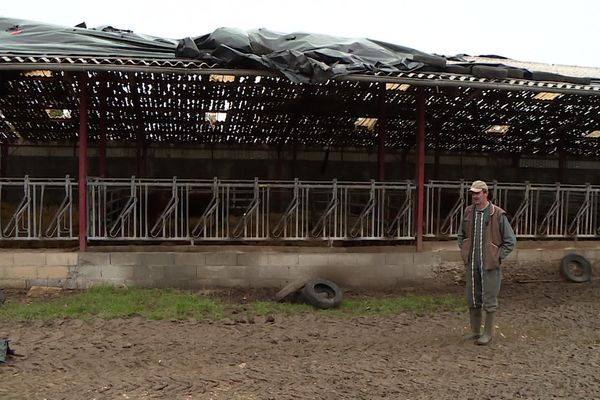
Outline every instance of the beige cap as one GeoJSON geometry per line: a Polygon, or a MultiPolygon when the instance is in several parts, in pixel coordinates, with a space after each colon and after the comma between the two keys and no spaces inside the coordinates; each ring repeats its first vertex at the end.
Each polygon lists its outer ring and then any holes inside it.
{"type": "Polygon", "coordinates": [[[477,180],[473,182],[469,190],[469,191],[477,193],[481,192],[483,190],[488,191],[488,187],[486,183],[485,182],[480,180],[477,180]]]}

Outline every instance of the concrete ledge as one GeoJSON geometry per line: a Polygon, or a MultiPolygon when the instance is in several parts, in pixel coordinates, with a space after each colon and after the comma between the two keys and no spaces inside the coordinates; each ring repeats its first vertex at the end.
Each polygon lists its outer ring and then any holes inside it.
{"type": "MultiPolygon", "coordinates": [[[[216,287],[281,287],[295,279],[317,277],[333,280],[343,287],[387,287],[403,285],[426,284],[436,281],[461,278],[464,268],[459,252],[454,243],[445,243],[439,248],[433,248],[418,254],[403,247],[359,248],[314,248],[300,247],[295,248],[253,247],[237,247],[235,252],[229,245],[219,252],[215,245],[202,251],[137,252],[133,251],[121,252],[116,251],[77,253],[50,251],[12,251],[0,252],[0,287],[27,288],[33,284],[74,288],[85,288],[99,284],[108,284],[130,286],[195,288],[216,287]]],[[[555,241],[550,243],[550,248],[530,245],[516,250],[505,260],[503,267],[507,274],[536,274],[557,275],[560,260],[568,253],[582,254],[590,260],[595,270],[600,269],[600,245],[587,243],[580,247],[573,247],[571,241],[563,248],[557,248],[555,241]]]]}

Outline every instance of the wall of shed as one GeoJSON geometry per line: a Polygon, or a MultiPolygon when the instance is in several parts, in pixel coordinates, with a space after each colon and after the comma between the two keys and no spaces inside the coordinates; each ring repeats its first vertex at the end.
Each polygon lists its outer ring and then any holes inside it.
{"type": "MultiPolygon", "coordinates": [[[[297,150],[295,158],[291,150],[278,151],[266,148],[212,148],[194,146],[176,147],[152,145],[148,148],[147,167],[147,177],[170,179],[174,176],[193,179],[211,179],[216,176],[222,179],[291,179],[297,177],[303,180],[329,180],[336,178],[340,180],[365,181],[377,178],[377,149],[367,150],[331,149],[327,158],[325,149],[297,150]]],[[[558,157],[539,158],[523,156],[519,157],[500,155],[440,155],[436,166],[434,154],[429,153],[426,158],[426,179],[455,180],[485,179],[489,181],[551,183],[558,182],[576,184],[600,184],[600,160],[567,159],[565,172],[560,172],[558,157]]],[[[67,174],[77,177],[77,154],[75,146],[12,146],[9,153],[7,167],[9,177],[63,177],[67,174]]],[[[107,177],[128,177],[137,174],[136,151],[134,147],[109,147],[107,151],[107,177]]],[[[387,180],[405,180],[414,178],[414,155],[410,152],[396,151],[386,153],[385,174],[387,180]]],[[[98,149],[93,147],[89,151],[89,172],[91,176],[98,175],[98,149]]]]}

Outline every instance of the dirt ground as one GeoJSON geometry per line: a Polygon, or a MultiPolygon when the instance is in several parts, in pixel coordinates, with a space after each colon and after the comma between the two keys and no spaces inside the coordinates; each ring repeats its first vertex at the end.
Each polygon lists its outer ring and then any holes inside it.
{"type": "MultiPolygon", "coordinates": [[[[385,317],[336,318],[325,315],[274,315],[274,321],[257,316],[253,322],[228,320],[219,322],[122,320],[65,321],[20,323],[0,326],[0,334],[8,335],[12,347],[21,355],[0,366],[0,399],[384,399],[600,399],[600,281],[581,284],[561,282],[507,283],[503,286],[497,320],[497,334],[489,348],[460,340],[467,329],[467,314],[444,312],[423,316],[404,314],[385,317]]],[[[437,290],[462,293],[462,286],[452,285],[437,290]]],[[[387,295],[349,292],[347,296],[387,295]]]]}

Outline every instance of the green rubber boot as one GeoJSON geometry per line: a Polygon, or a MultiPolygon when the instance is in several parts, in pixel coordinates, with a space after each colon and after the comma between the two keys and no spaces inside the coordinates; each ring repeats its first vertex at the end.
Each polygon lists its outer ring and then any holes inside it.
{"type": "Polygon", "coordinates": [[[484,329],[484,333],[477,341],[477,345],[488,345],[491,341],[493,337],[494,332],[494,328],[495,312],[486,312],[486,316],[484,329]]]}
{"type": "Polygon", "coordinates": [[[470,324],[471,332],[463,336],[463,340],[468,340],[479,339],[481,335],[481,322],[482,316],[480,308],[469,308],[470,318],[470,324]]]}

